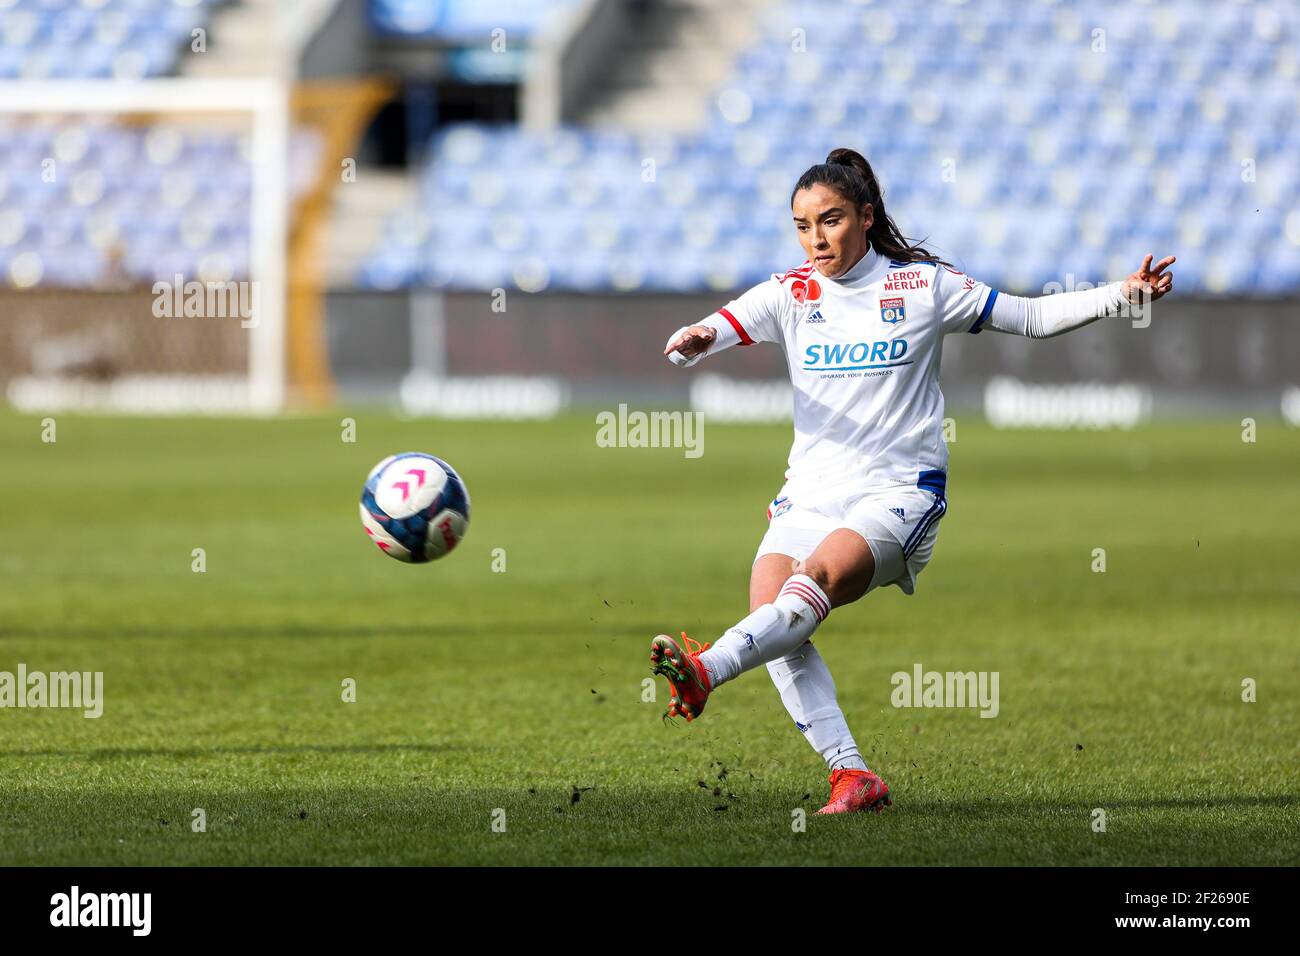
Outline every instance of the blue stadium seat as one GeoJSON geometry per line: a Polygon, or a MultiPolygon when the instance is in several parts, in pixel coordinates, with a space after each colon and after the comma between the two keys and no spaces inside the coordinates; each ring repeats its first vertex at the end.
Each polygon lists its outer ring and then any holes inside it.
{"type": "Polygon", "coordinates": [[[1300,215],[1300,130],[1294,48],[1300,37],[1300,8],[1280,0],[1244,5],[1192,0],[1175,8],[1102,0],[1087,19],[1065,6],[989,1],[977,10],[940,4],[927,10],[927,29],[907,29],[907,13],[878,3],[866,9],[827,0],[787,0],[763,12],[759,43],[739,55],[724,88],[746,93],[752,114],[736,124],[713,106],[707,127],[691,136],[662,136],[652,152],[628,137],[568,128],[544,139],[516,129],[468,125],[438,132],[422,179],[421,200],[434,226],[421,248],[425,266],[413,271],[388,264],[391,235],[361,273],[472,289],[510,273],[508,256],[543,255],[548,267],[548,289],[622,287],[699,292],[734,274],[745,284],[792,265],[799,254],[788,225],[788,192],[798,174],[836,144],[861,148],[882,177],[890,210],[909,233],[920,233],[987,282],[1029,293],[1070,272],[1081,282],[1107,279],[1114,262],[1135,262],[1147,250],[1192,250],[1179,289],[1219,294],[1300,290],[1296,245],[1285,236],[1287,215],[1300,215]],[[435,225],[470,205],[509,209],[528,224],[499,266],[460,253],[465,237],[435,225]],[[580,217],[598,211],[628,228],[593,227],[580,217]],[[645,155],[657,157],[653,183],[641,179],[645,155]],[[804,53],[792,50],[795,29],[803,29],[804,53]],[[1255,178],[1242,174],[1246,159],[1254,163],[1255,178]]]}
{"type": "Polygon", "coordinates": [[[9,0],[0,11],[0,78],[39,77],[62,78],[106,78],[125,75],[155,76],[173,72],[178,58],[190,42],[192,30],[207,23],[211,7],[220,0],[111,0],[93,5],[74,0],[9,0]]]}

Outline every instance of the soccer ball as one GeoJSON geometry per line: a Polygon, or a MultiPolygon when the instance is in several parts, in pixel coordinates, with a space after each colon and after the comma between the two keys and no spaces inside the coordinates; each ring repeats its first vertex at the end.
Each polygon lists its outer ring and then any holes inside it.
{"type": "Polygon", "coordinates": [[[372,469],[363,488],[360,501],[360,516],[365,531],[379,548],[392,557],[408,563],[424,563],[444,556],[454,549],[466,533],[470,514],[470,502],[464,483],[448,463],[434,456],[415,451],[387,457],[372,469]]]}

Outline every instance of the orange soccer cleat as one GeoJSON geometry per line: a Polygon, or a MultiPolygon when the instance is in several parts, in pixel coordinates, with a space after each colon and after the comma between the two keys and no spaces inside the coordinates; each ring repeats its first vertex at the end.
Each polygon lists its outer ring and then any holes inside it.
{"type": "Polygon", "coordinates": [[[871,770],[837,769],[830,775],[831,793],[828,804],[816,812],[820,814],[834,814],[868,810],[879,813],[892,804],[888,786],[871,770]]]}
{"type": "Polygon", "coordinates": [[[711,691],[711,683],[699,655],[711,645],[706,643],[702,645],[688,637],[685,632],[681,632],[682,640],[686,647],[686,651],[671,637],[661,634],[653,639],[650,654],[650,660],[655,674],[663,675],[668,682],[672,693],[666,716],[684,716],[689,723],[700,716],[711,691]]]}

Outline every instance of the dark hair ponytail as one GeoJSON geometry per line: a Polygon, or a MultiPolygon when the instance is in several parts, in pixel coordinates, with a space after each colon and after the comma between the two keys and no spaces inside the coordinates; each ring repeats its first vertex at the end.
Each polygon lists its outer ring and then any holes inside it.
{"type": "Polygon", "coordinates": [[[848,148],[838,148],[831,151],[824,163],[812,166],[799,178],[792,193],[791,204],[797,192],[821,183],[838,191],[858,208],[870,204],[873,209],[873,223],[867,235],[871,248],[890,259],[909,262],[925,260],[951,265],[939,259],[918,243],[909,242],[886,211],[878,181],[869,163],[860,153],[848,148]]]}

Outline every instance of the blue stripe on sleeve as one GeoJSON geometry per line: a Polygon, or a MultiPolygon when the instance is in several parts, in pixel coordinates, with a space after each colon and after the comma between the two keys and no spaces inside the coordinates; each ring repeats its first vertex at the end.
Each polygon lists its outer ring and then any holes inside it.
{"type": "Polygon", "coordinates": [[[981,312],[977,320],[969,330],[970,334],[978,334],[991,311],[994,303],[999,295],[997,289],[991,289],[989,295],[981,312]]]}

